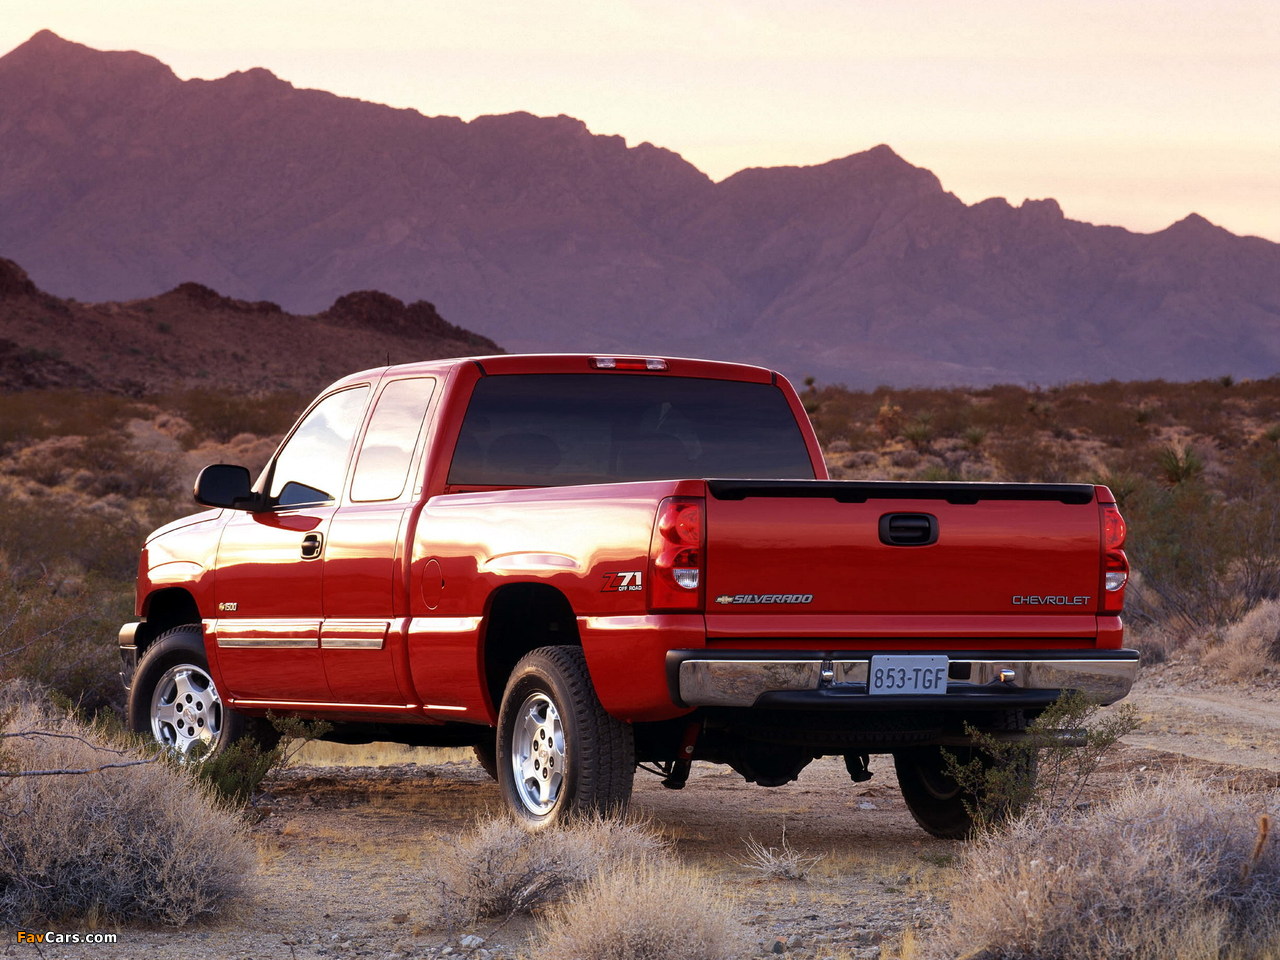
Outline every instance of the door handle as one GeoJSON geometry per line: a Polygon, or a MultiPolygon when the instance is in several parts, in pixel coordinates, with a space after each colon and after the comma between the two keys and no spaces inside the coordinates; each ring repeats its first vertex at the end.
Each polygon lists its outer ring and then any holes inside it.
{"type": "Polygon", "coordinates": [[[323,534],[319,533],[308,533],[303,537],[301,548],[301,557],[304,559],[315,559],[320,557],[323,547],[323,534]]]}

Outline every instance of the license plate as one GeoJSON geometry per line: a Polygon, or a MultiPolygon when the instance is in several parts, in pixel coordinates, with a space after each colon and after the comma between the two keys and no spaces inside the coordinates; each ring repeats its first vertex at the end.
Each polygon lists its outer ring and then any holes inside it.
{"type": "Polygon", "coordinates": [[[945,655],[920,656],[916,655],[890,655],[871,657],[868,686],[868,693],[873,695],[896,694],[945,694],[947,689],[948,659],[945,655]]]}

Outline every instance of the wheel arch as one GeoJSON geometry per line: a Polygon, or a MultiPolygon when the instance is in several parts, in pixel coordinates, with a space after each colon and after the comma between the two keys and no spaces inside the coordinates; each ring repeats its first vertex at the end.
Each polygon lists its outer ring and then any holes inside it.
{"type": "Polygon", "coordinates": [[[188,624],[201,625],[201,614],[193,595],[183,587],[167,587],[155,591],[148,595],[143,604],[142,611],[144,619],[134,636],[139,659],[156,639],[174,627],[188,624]]]}
{"type": "Polygon", "coordinates": [[[501,586],[490,595],[481,644],[480,659],[484,687],[496,717],[507,682],[519,660],[534,649],[547,646],[582,646],[575,613],[567,597],[559,589],[543,583],[522,582],[501,586]]]}

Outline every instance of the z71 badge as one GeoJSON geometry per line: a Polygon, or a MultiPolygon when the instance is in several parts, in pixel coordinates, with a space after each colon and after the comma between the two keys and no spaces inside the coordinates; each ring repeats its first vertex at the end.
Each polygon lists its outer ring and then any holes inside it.
{"type": "Polygon", "coordinates": [[[605,582],[600,592],[630,592],[643,590],[642,571],[631,571],[604,574],[605,582]]]}
{"type": "Polygon", "coordinates": [[[760,595],[740,594],[738,595],[722,595],[717,597],[715,603],[720,604],[807,604],[812,602],[813,594],[780,594],[760,595]]]}

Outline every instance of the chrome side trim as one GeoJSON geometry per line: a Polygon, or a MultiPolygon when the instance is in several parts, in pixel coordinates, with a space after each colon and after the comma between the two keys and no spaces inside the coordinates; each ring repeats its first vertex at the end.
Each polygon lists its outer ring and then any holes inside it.
{"type": "MultiPolygon", "coordinates": [[[[825,689],[864,697],[870,660],[840,660],[696,659],[683,660],[679,665],[678,684],[680,699],[689,706],[752,706],[763,693],[825,689]]],[[[969,665],[969,680],[948,682],[948,692],[938,698],[963,697],[966,692],[979,693],[992,688],[1012,688],[1025,691],[1074,689],[1107,703],[1120,699],[1129,693],[1137,674],[1138,660],[1081,658],[1066,660],[1005,660],[951,659],[951,666],[969,665]]]]}
{"type": "Polygon", "coordinates": [[[315,639],[288,638],[219,638],[217,644],[218,648],[251,648],[260,649],[283,648],[316,648],[318,644],[315,639]]]}
{"type": "Polygon", "coordinates": [[[334,649],[371,649],[378,650],[382,649],[384,642],[382,638],[353,638],[349,637],[341,638],[322,637],[321,645],[323,649],[329,650],[334,649]]]}
{"type": "Polygon", "coordinates": [[[482,617],[413,617],[409,623],[410,634],[462,634],[473,633],[479,628],[482,617]]]}
{"type": "Polygon", "coordinates": [[[247,619],[233,619],[203,620],[206,637],[211,633],[217,637],[217,647],[222,648],[249,648],[260,649],[283,648],[319,648],[320,621],[303,620],[247,619]]]}

